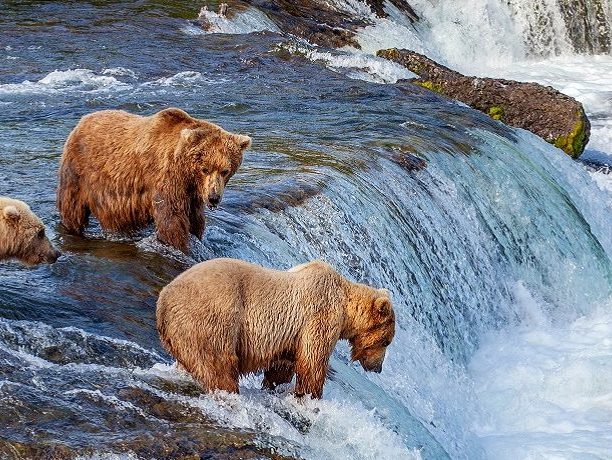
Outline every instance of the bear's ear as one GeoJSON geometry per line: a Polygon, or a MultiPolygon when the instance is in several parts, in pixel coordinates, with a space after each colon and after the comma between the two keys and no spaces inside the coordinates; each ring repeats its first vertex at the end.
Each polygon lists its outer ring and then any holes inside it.
{"type": "Polygon", "coordinates": [[[186,128],[181,130],[181,138],[185,141],[189,143],[196,143],[199,138],[199,134],[197,129],[194,129],[186,128]]]}
{"type": "Polygon", "coordinates": [[[181,130],[181,137],[184,141],[188,143],[195,144],[200,142],[207,138],[213,141],[218,138],[218,129],[212,128],[205,126],[201,126],[194,128],[185,128],[181,130]]]}
{"type": "Polygon", "coordinates": [[[386,315],[390,313],[391,309],[391,303],[389,298],[387,297],[378,297],[374,302],[374,307],[377,312],[382,315],[386,315]]]}
{"type": "Polygon", "coordinates": [[[19,210],[14,206],[7,206],[2,210],[4,218],[11,222],[15,223],[19,221],[21,217],[19,210]]]}
{"type": "Polygon", "coordinates": [[[167,108],[157,113],[157,116],[165,120],[170,123],[177,123],[189,121],[193,121],[192,117],[182,110],[177,108],[167,108]]]}
{"type": "Polygon", "coordinates": [[[235,139],[238,146],[239,146],[240,150],[244,150],[248,149],[251,145],[252,141],[251,137],[243,135],[235,135],[235,139]]]}
{"type": "Polygon", "coordinates": [[[377,289],[378,294],[383,297],[391,298],[391,294],[389,290],[384,288],[381,288],[377,289]]]}

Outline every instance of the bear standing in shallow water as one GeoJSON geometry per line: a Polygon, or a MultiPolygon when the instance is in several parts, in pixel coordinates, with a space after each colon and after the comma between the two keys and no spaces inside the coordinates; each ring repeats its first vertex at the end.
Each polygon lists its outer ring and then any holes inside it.
{"type": "Polygon", "coordinates": [[[52,245],[45,234],[45,228],[40,219],[32,212],[27,204],[18,200],[0,196],[0,260],[16,259],[27,265],[34,265],[42,263],[54,263],[61,254],[52,245]]]}
{"type": "Polygon", "coordinates": [[[210,122],[193,118],[181,109],[169,108],[148,117],[144,117],[117,110],[100,111],[84,116],[68,137],[61,160],[57,201],[62,223],[68,232],[81,235],[91,214],[96,216],[104,230],[130,234],[154,221],[159,240],[187,253],[190,233],[201,239],[204,231],[204,205],[215,208],[219,203],[226,184],[241,164],[244,150],[250,146],[250,137],[231,133],[210,122]]]}
{"type": "Polygon", "coordinates": [[[277,271],[235,259],[215,259],[198,264],[180,275],[161,291],[157,304],[157,326],[163,345],[192,376],[208,391],[219,389],[238,393],[238,376],[264,370],[264,387],[273,388],[278,384],[287,383],[297,374],[295,394],[299,396],[309,394],[315,398],[321,398],[330,356],[339,339],[347,339],[352,347],[352,359],[360,362],[365,371],[381,372],[387,347],[395,334],[395,318],[388,291],[349,281],[324,262],[315,261],[300,265],[288,271],[277,271]]]}

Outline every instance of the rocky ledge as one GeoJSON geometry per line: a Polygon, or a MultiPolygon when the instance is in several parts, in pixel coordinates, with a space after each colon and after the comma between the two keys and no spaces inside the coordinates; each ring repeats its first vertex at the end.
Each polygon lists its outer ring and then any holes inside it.
{"type": "MultiPolygon", "coordinates": [[[[257,8],[276,24],[279,29],[285,32],[307,40],[311,43],[317,45],[336,48],[344,46],[360,47],[355,37],[356,31],[370,24],[370,18],[364,17],[357,17],[349,11],[338,6],[331,2],[323,2],[316,0],[303,0],[298,2],[287,0],[246,0],[246,3],[257,8]]],[[[397,9],[407,15],[410,20],[414,22],[418,20],[416,13],[405,0],[390,0],[391,4],[397,9]]],[[[380,17],[387,17],[384,0],[364,0],[374,15],[380,17]]]]}
{"type": "Polygon", "coordinates": [[[409,81],[422,87],[460,101],[508,125],[528,130],[561,149],[574,158],[578,158],[584,150],[590,136],[590,123],[581,104],[574,99],[552,88],[535,83],[527,83],[501,79],[467,76],[441,65],[425,56],[410,50],[387,49],[378,51],[377,55],[403,65],[419,77],[409,81]]]}

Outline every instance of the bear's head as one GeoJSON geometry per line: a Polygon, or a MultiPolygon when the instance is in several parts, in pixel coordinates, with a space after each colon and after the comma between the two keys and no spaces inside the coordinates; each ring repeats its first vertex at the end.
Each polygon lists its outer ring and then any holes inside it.
{"type": "Polygon", "coordinates": [[[212,210],[217,207],[222,197],[226,184],[236,171],[242,162],[244,152],[251,144],[251,137],[227,132],[218,126],[208,122],[200,121],[197,127],[181,129],[181,143],[179,147],[189,162],[186,166],[191,168],[191,176],[197,189],[198,194],[212,210]]]}
{"type": "Polygon", "coordinates": [[[395,316],[389,293],[386,289],[376,289],[363,285],[357,285],[349,297],[349,311],[352,311],[352,333],[349,339],[352,349],[352,360],[360,362],[364,370],[380,373],[381,371],[387,348],[393,339],[395,332],[395,316]]]}
{"type": "Polygon", "coordinates": [[[30,266],[42,263],[54,263],[59,257],[61,253],[55,249],[45,234],[45,229],[43,224],[40,220],[30,209],[26,204],[17,200],[0,198],[0,258],[17,259],[23,263],[30,266]]]}

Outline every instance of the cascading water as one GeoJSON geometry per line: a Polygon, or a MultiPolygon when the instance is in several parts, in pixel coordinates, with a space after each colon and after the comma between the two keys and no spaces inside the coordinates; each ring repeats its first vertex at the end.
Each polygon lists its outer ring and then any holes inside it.
{"type": "MultiPolygon", "coordinates": [[[[109,9],[99,6],[44,5],[37,12],[13,4],[0,24],[5,56],[0,65],[1,142],[7,153],[0,157],[1,193],[26,199],[43,218],[67,255],[54,266],[27,270],[11,264],[0,265],[0,454],[61,444],[70,453],[93,456],[122,454],[131,458],[206,451],[223,454],[252,449],[261,457],[276,453],[313,458],[519,458],[531,455],[605,458],[612,448],[609,397],[612,320],[612,195],[599,187],[580,166],[528,132],[514,131],[474,111],[408,85],[375,85],[408,76],[403,68],[369,56],[313,48],[273,34],[238,34],[273,28],[260,13],[247,10],[236,23],[218,19],[215,32],[231,32],[239,35],[203,34],[193,26],[199,8],[185,11],[182,6],[136,5],[126,1],[109,9]],[[238,257],[281,269],[314,258],[325,259],[350,278],[391,289],[399,327],[381,375],[370,375],[350,362],[347,344],[337,346],[323,401],[296,403],[285,388],[275,395],[259,390],[260,375],[241,380],[241,395],[200,395],[196,386],[161,352],[154,327],[154,301],[159,289],[186,266],[212,256],[238,257]],[[81,114],[103,108],[122,108],[145,114],[167,105],[178,105],[193,113],[254,137],[253,150],[229,185],[220,211],[209,214],[205,243],[194,242],[192,259],[169,253],[150,237],[135,241],[103,237],[96,225],[84,240],[53,232],[58,217],[54,208],[55,171],[63,140],[81,114]]],[[[476,40],[438,46],[443,28],[429,18],[431,42],[424,41],[425,21],[415,28],[388,4],[390,16],[361,31],[358,37],[366,51],[398,37],[447,57],[477,55],[476,40]]],[[[464,12],[465,23],[449,20],[467,37],[476,37],[477,23],[492,24],[474,12],[504,12],[497,25],[514,21],[505,5],[481,2],[464,12]]],[[[521,58],[525,45],[491,34],[491,56],[508,44],[521,58]]],[[[442,1],[436,14],[457,19],[458,7],[442,1]]],[[[435,4],[414,2],[415,9],[425,20],[435,4]]],[[[371,14],[356,2],[337,3],[362,15],[371,14]]]]}
{"type": "Polygon", "coordinates": [[[528,2],[512,0],[508,4],[514,16],[521,26],[525,40],[531,53],[540,56],[546,56],[571,53],[569,52],[592,54],[609,53],[611,49],[610,30],[612,19],[611,2],[604,0],[563,0],[559,1],[541,0],[528,2]]]}

